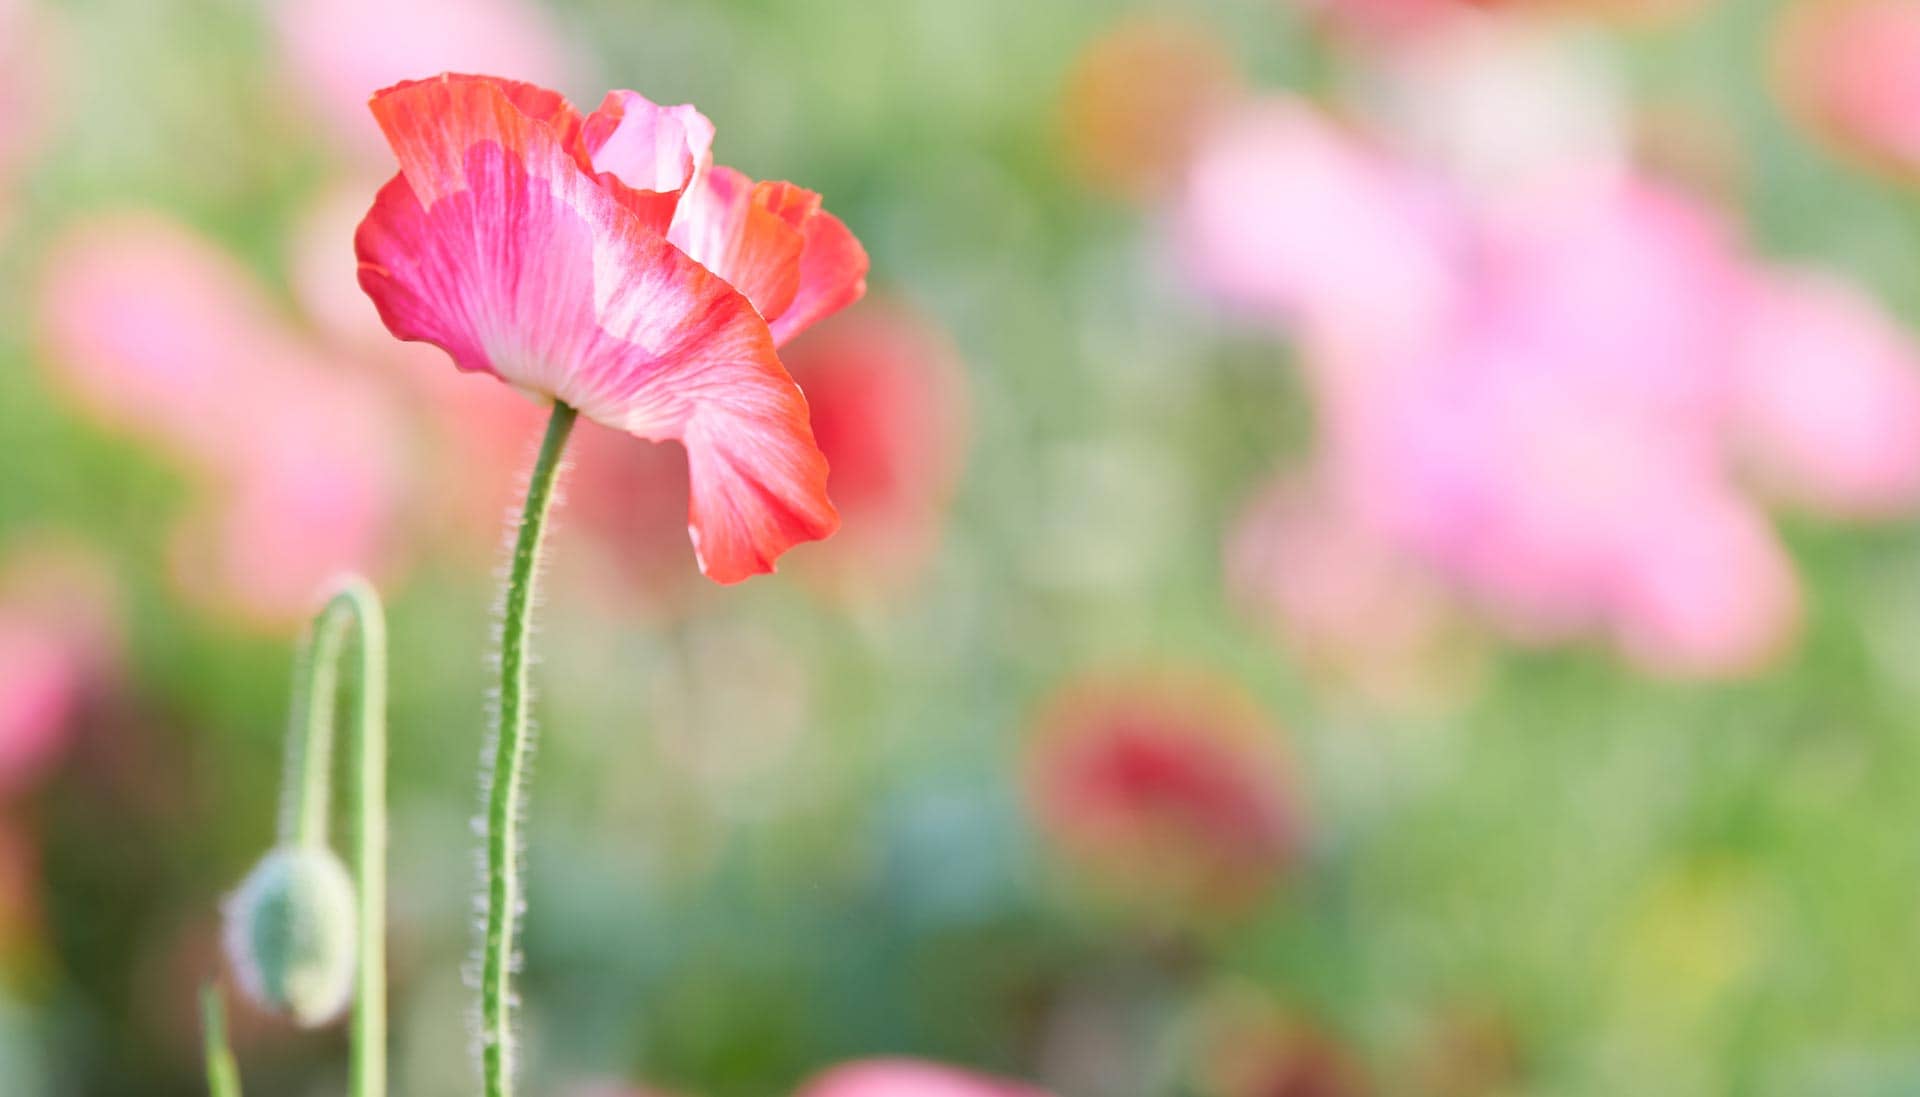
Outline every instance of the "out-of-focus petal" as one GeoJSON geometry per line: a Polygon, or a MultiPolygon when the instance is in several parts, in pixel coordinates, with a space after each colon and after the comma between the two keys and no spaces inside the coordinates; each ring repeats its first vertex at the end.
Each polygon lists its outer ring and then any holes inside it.
{"type": "Polygon", "coordinates": [[[256,381],[277,375],[276,363],[302,354],[292,340],[273,326],[265,300],[238,264],[186,230],[153,216],[127,215],[96,220],[74,230],[53,244],[43,279],[40,309],[46,361],[56,387],[107,424],[182,448],[194,456],[217,462],[224,438],[246,429],[246,420],[264,395],[256,381]]]}
{"type": "Polygon", "coordinates": [[[1240,517],[1227,542],[1226,571],[1230,592],[1238,607],[1305,663],[1358,685],[1371,695],[1393,702],[1412,701],[1442,693],[1471,675],[1473,648],[1460,642],[1457,611],[1439,583],[1405,548],[1332,503],[1318,486],[1282,481],[1263,490],[1240,517]]]}
{"type": "Polygon", "coordinates": [[[1178,915],[1237,912],[1261,900],[1293,863],[1303,844],[1300,806],[1279,750],[1278,735],[1234,685],[1199,673],[1137,673],[1090,676],[1062,688],[1038,718],[1024,765],[1029,804],[1045,834],[1104,886],[1147,908],[1169,907],[1178,915]]]}
{"type": "Polygon", "coordinates": [[[1908,178],[1920,178],[1920,8],[1904,0],[1838,0],[1792,5],[1779,27],[1780,77],[1786,99],[1819,134],[1858,159],[1908,178]]]}
{"type": "Polygon", "coordinates": [[[370,158],[381,151],[378,135],[366,125],[366,100],[377,90],[422,74],[446,71],[511,73],[550,87],[580,69],[540,5],[523,0],[283,0],[271,6],[293,83],[340,143],[370,158]]]}
{"type": "Polygon", "coordinates": [[[1757,512],[1732,497],[1708,495],[1676,502],[1653,513],[1624,557],[1613,624],[1627,655],[1651,673],[1681,677],[1717,677],[1751,673],[1776,657],[1792,638],[1800,618],[1799,588],[1790,563],[1776,536],[1757,512]]]}
{"type": "Polygon", "coordinates": [[[395,425],[385,402],[344,364],[324,359],[281,322],[239,265],[180,227],[147,217],[118,217],[92,222],[55,244],[42,291],[42,327],[56,388],[97,419],[166,452],[203,479],[191,528],[178,533],[175,544],[201,547],[175,556],[182,585],[203,600],[267,625],[305,614],[316,587],[339,570],[383,571],[398,485],[395,425]]]}
{"type": "Polygon", "coordinates": [[[1357,348],[1389,354],[1427,337],[1450,313],[1458,290],[1448,223],[1426,199],[1420,182],[1298,102],[1276,98],[1249,107],[1222,121],[1203,141],[1194,159],[1180,213],[1181,238],[1201,283],[1233,303],[1299,326],[1321,352],[1346,356],[1357,348]]]}
{"type": "Polygon", "coordinates": [[[937,537],[942,512],[953,486],[966,433],[967,404],[964,372],[951,342],[930,321],[900,305],[876,301],[812,330],[782,353],[794,377],[807,393],[815,437],[831,467],[829,488],[844,525],[833,541],[810,557],[841,582],[884,586],[904,580],[921,568],[937,537]]]}
{"type": "Polygon", "coordinates": [[[57,759],[83,710],[116,671],[122,642],[119,593],[107,566],[90,547],[56,537],[43,543],[26,542],[10,548],[0,579],[0,802],[31,785],[57,759]]]}
{"type": "Polygon", "coordinates": [[[1885,516],[1910,508],[1920,497],[1920,356],[1910,335],[1863,292],[1840,279],[1807,274],[1775,276],[1760,288],[1754,312],[1744,330],[1734,429],[1739,453],[1768,488],[1807,509],[1843,517],[1885,516]]]}
{"type": "Polygon", "coordinates": [[[746,298],[639,222],[595,177],[581,170],[553,132],[516,110],[488,82],[450,77],[393,88],[374,103],[403,169],[383,190],[356,239],[362,283],[395,336],[438,344],[465,370],[490,372],[539,398],[558,398],[605,425],[653,440],[679,439],[687,448],[692,487],[690,528],[702,569],[726,583],[771,569],[774,559],[793,544],[829,535],[838,522],[826,495],[826,464],[812,440],[804,399],[779,362],[767,327],[746,298]]]}
{"type": "Polygon", "coordinates": [[[20,619],[0,608],[0,796],[24,786],[46,766],[56,752],[80,703],[84,680],[83,665],[65,638],[42,622],[20,619]]]}
{"type": "Polygon", "coordinates": [[[1029,1085],[965,1071],[933,1063],[909,1059],[872,1059],[848,1063],[831,1069],[802,1084],[794,1097],[1047,1097],[1045,1092],[1029,1085]]]}

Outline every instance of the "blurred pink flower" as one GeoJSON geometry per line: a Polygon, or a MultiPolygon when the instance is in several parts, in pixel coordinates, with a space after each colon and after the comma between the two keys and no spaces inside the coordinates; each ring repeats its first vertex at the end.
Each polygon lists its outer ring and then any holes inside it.
{"type": "Polygon", "coordinates": [[[282,0],[272,6],[279,36],[293,82],[337,142],[367,160],[377,160],[386,149],[377,131],[366,124],[368,99],[377,91],[427,72],[510,72],[534,83],[551,86],[582,70],[543,7],[528,0],[282,0]]]}
{"type": "Polygon", "coordinates": [[[571,444],[572,460],[564,504],[567,518],[555,535],[565,541],[584,533],[603,560],[603,574],[615,576],[650,611],[681,609],[698,588],[691,582],[693,553],[685,533],[689,493],[686,453],[680,447],[635,445],[631,436],[589,421],[578,424],[571,444]]]}
{"type": "Polygon", "coordinates": [[[1472,646],[1462,644],[1454,605],[1441,585],[1414,557],[1333,504],[1317,484],[1283,480],[1264,488],[1238,518],[1227,543],[1227,583],[1235,601],[1304,663],[1348,681],[1381,700],[1408,701],[1430,696],[1471,664],[1472,646]]]}
{"type": "Polygon", "coordinates": [[[1920,499],[1920,353],[1911,336],[1859,289],[1831,275],[1791,272],[1764,277],[1742,331],[1733,423],[1736,451],[1769,490],[1805,509],[1841,518],[1882,517],[1911,510],[1920,499]]]}
{"type": "Polygon", "coordinates": [[[173,557],[179,584],[200,600],[266,624],[304,614],[317,587],[340,570],[383,571],[399,488],[396,426],[391,409],[370,382],[313,349],[275,315],[248,274],[210,243],[156,217],[124,216],[90,222],[55,244],[46,270],[41,301],[41,325],[56,386],[78,409],[175,457],[206,482],[192,518],[176,535],[173,557]]]}
{"type": "Polygon", "coordinates": [[[84,681],[82,664],[64,638],[37,622],[22,621],[0,608],[0,796],[26,785],[43,771],[56,754],[79,707],[84,681]]]}
{"type": "Polygon", "coordinates": [[[1784,97],[1817,133],[1856,158],[1905,177],[1920,177],[1920,8],[1907,0],[1835,0],[1789,6],[1777,30],[1778,71],[1784,97]]]}
{"type": "Polygon", "coordinates": [[[1456,287],[1449,224],[1424,182],[1302,102],[1272,96],[1222,117],[1195,154],[1180,212],[1180,235],[1201,284],[1235,305],[1296,325],[1310,343],[1331,348],[1398,346],[1424,338],[1451,308],[1456,287]]]}
{"type": "Polygon", "coordinates": [[[1045,1092],[1032,1086],[923,1061],[901,1058],[879,1058],[852,1062],[835,1067],[803,1083],[795,1093],[795,1097],[1048,1097],[1045,1092]]]}
{"type": "Polygon", "coordinates": [[[1024,766],[1027,800],[1043,833],[1103,884],[1131,899],[1198,911],[1234,912],[1260,900],[1300,855],[1303,826],[1297,792],[1285,765],[1278,733],[1234,685],[1206,676],[1149,672],[1084,678],[1065,687],[1043,708],[1028,746],[1024,766]]]}
{"type": "Polygon", "coordinates": [[[843,519],[840,534],[800,560],[815,575],[827,575],[838,585],[885,589],[908,581],[920,571],[938,541],[944,511],[958,474],[967,428],[966,374],[951,340],[930,321],[900,304],[877,302],[840,316],[797,340],[783,351],[783,360],[807,396],[815,438],[829,462],[829,492],[843,519]]]}
{"type": "Polygon", "coordinates": [[[120,638],[118,591],[104,563],[90,550],[62,539],[15,546],[0,569],[0,801],[32,785],[55,761],[87,704],[118,669],[120,638]]]}
{"type": "Polygon", "coordinates": [[[1578,181],[1484,224],[1472,286],[1474,305],[1426,347],[1391,364],[1391,385],[1325,383],[1328,445],[1337,484],[1363,517],[1475,592],[1518,633],[1550,639],[1617,623],[1630,604],[1617,600],[1626,555],[1649,521],[1666,521],[1665,497],[1714,499],[1732,493],[1720,476],[1717,423],[1727,394],[1731,342],[1744,284],[1713,223],[1672,197],[1640,186],[1578,181]]]}
{"type": "MultiPolygon", "coordinates": [[[[1512,635],[1543,642],[1602,632],[1648,669],[1691,676],[1751,671],[1783,647],[1799,620],[1796,578],[1776,537],[1735,476],[1744,466],[1795,503],[1834,515],[1885,515],[1920,501],[1920,362],[1902,331],[1858,290],[1777,274],[1749,257],[1710,207],[1639,177],[1609,156],[1555,153],[1554,168],[1512,175],[1519,184],[1481,191],[1419,159],[1391,156],[1321,122],[1296,103],[1250,109],[1199,156],[1184,214],[1200,277],[1235,304],[1253,304],[1297,330],[1319,416],[1319,505],[1281,521],[1250,521],[1229,550],[1239,597],[1285,605],[1303,636],[1332,613],[1323,599],[1384,594],[1387,562],[1405,553],[1469,593],[1512,635]],[[1338,557],[1341,583],[1318,592],[1278,575],[1338,557]],[[1357,245],[1343,256],[1334,224],[1350,226],[1357,245]]],[[[1369,615],[1353,626],[1383,650],[1405,641],[1400,617],[1369,615]]]]}

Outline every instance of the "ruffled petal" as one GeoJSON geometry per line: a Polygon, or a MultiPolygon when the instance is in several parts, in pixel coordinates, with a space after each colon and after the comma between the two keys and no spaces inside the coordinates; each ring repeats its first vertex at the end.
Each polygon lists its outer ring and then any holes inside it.
{"type": "Polygon", "coordinates": [[[826,462],[812,439],[804,399],[777,358],[771,334],[746,297],[645,226],[617,194],[577,166],[554,132],[518,110],[490,83],[445,79],[388,92],[374,104],[403,169],[383,190],[356,238],[362,284],[397,337],[439,344],[464,369],[490,372],[535,396],[561,399],[596,421],[653,440],[680,439],[687,448],[692,482],[690,526],[704,572],[730,583],[767,570],[791,544],[831,534],[838,520],[826,495],[826,462]]]}
{"type": "Polygon", "coordinates": [[[652,230],[665,234],[684,191],[699,184],[710,165],[714,125],[692,105],[661,107],[633,91],[610,91],[599,108],[584,121],[581,145],[593,171],[626,187],[625,204],[652,230]]]}
{"type": "Polygon", "coordinates": [[[755,183],[735,170],[718,165],[682,201],[669,235],[673,242],[745,294],[772,329],[777,344],[784,343],[806,327],[858,299],[865,291],[866,253],[842,223],[822,209],[819,194],[784,182],[755,183]]]}
{"type": "Polygon", "coordinates": [[[686,196],[669,237],[674,243],[745,295],[764,319],[778,316],[792,302],[799,285],[799,263],[805,240],[796,225],[759,199],[761,191],[747,176],[721,165],[712,169],[705,186],[686,196]]]}
{"type": "Polygon", "coordinates": [[[865,293],[869,259],[863,247],[842,221],[821,209],[806,221],[802,231],[804,242],[800,259],[798,287],[792,302],[769,324],[777,346],[782,345],[815,323],[860,300],[865,293]]]}

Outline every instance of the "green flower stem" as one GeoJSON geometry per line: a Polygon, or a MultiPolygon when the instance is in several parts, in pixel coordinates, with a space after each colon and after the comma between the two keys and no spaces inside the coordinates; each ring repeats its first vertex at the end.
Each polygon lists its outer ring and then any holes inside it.
{"type": "Polygon", "coordinates": [[[354,799],[351,860],[356,892],[356,979],[350,1050],[350,1097],[385,1097],[387,1077],[385,936],[386,874],[387,647],[384,615],[377,593],[365,580],[354,577],[343,582],[312,623],[296,660],[293,714],[281,823],[281,842],[320,847],[326,843],[336,695],[341,657],[349,625],[358,626],[358,690],[351,728],[354,799]]]}
{"type": "Polygon", "coordinates": [[[208,984],[201,988],[201,1012],[207,1084],[210,1097],[242,1097],[237,1065],[227,1040],[224,1008],[219,992],[215,986],[208,984]]]}
{"type": "Polygon", "coordinates": [[[499,657],[498,727],[488,789],[487,822],[487,914],[483,944],[481,994],[483,1075],[486,1097],[509,1097],[513,1089],[511,981],[522,892],[518,872],[519,828],[523,807],[525,766],[531,746],[528,733],[530,616],[545,528],[566,443],[578,415],[574,408],[556,401],[533,469],[517,533],[506,591],[499,657]]]}

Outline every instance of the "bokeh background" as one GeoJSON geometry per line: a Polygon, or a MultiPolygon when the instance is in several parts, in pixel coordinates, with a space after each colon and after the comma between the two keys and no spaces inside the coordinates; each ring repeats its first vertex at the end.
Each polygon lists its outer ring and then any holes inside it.
{"type": "MultiPolygon", "coordinates": [[[[1062,1097],[1296,1097],[1683,1094],[1858,1097],[1920,1093],[1920,316],[1920,5],[1892,0],[1388,0],[616,2],[612,0],[0,0],[0,1089],[16,1097],[200,1093],[194,989],[217,972],[218,901],[271,841],[292,639],[330,574],[363,569],[389,598],[393,637],[393,1002],[397,1093],[472,1093],[467,1019],[485,661],[508,507],[539,430],[540,409],[385,333],[353,283],[350,230],[391,166],[362,103],[377,86],[450,68],[531,78],[592,105],[609,86],[697,104],[717,123],[720,160],[820,190],[873,254],[871,297],[791,346],[847,528],[734,589],[698,578],[684,532],[684,463],[673,449],[591,432],[579,442],[547,579],[524,992],[529,1092],[764,1097],[844,1060],[909,1055],[1035,1083],[1062,1097]]],[[[251,1091],[300,1096],[341,1090],[343,1033],[302,1033],[239,1006],[237,1047],[251,1091]]]]}

